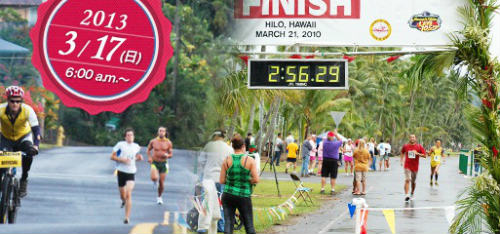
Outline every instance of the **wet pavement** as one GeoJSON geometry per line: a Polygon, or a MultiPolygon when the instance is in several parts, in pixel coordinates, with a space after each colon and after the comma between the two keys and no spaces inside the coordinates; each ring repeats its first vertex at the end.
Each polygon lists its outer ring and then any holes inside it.
{"type": "MultiPolygon", "coordinates": [[[[17,224],[1,226],[0,233],[131,233],[131,229],[148,224],[142,233],[172,233],[176,217],[191,206],[186,198],[192,194],[196,176],[192,174],[194,168],[195,153],[189,151],[175,150],[174,157],[170,162],[171,172],[167,175],[166,190],[163,197],[165,204],[160,206],[155,203],[156,193],[149,178],[149,164],[145,162],[138,162],[138,172],[136,176],[136,186],[133,193],[133,203],[131,224],[123,225],[124,210],[119,208],[120,202],[114,171],[114,162],[109,160],[111,147],[66,147],[42,152],[35,160],[30,174],[29,193],[23,200],[18,215],[17,224]]],[[[368,189],[365,199],[371,208],[438,207],[453,205],[459,193],[470,181],[458,173],[458,158],[449,158],[441,168],[438,188],[429,186],[430,169],[428,160],[421,160],[420,170],[417,181],[416,198],[410,203],[404,203],[403,184],[404,174],[398,158],[391,158],[392,168],[386,172],[370,172],[367,177],[368,189]]],[[[348,189],[334,197],[331,201],[324,204],[319,211],[306,216],[295,217],[286,224],[274,227],[272,232],[285,233],[292,233],[350,234],[354,233],[354,220],[349,217],[347,206],[354,196],[350,194],[352,177],[340,174],[337,182],[348,185],[348,189]]],[[[444,210],[417,210],[395,211],[396,221],[396,233],[447,233],[448,225],[444,210]]],[[[381,211],[371,211],[368,216],[368,233],[391,233],[389,228],[381,211]]],[[[275,179],[267,168],[262,179],[275,179]]],[[[289,175],[278,173],[279,180],[290,180],[289,175]]],[[[304,181],[319,182],[319,177],[302,178],[304,181]]]]}
{"type": "MultiPolygon", "coordinates": [[[[404,202],[404,174],[398,158],[391,158],[392,167],[390,171],[380,172],[370,172],[367,177],[367,195],[363,196],[370,208],[427,208],[431,210],[395,210],[395,223],[396,233],[401,234],[426,233],[447,234],[449,225],[443,207],[454,205],[460,192],[470,183],[470,179],[466,179],[463,175],[459,174],[458,165],[458,157],[448,158],[441,167],[439,177],[439,186],[429,186],[430,164],[429,159],[421,159],[414,200],[408,203],[404,202]]],[[[284,225],[276,227],[275,231],[279,233],[299,234],[308,233],[333,234],[354,234],[354,219],[350,218],[347,205],[355,196],[351,195],[353,177],[341,174],[338,179],[338,183],[349,185],[347,190],[337,195],[334,200],[325,204],[319,211],[307,216],[298,217],[284,225]]],[[[368,233],[390,234],[391,232],[382,211],[369,211],[367,222],[367,229],[368,233]]],[[[307,181],[319,181],[319,177],[308,177],[307,181]]],[[[287,175],[278,175],[281,179],[285,180],[287,175]]],[[[273,174],[266,173],[265,177],[271,177],[273,174]]]]}
{"type": "MultiPolygon", "coordinates": [[[[121,203],[117,186],[116,177],[113,173],[115,163],[109,159],[112,147],[65,147],[44,151],[35,158],[29,178],[28,196],[22,199],[22,207],[18,210],[17,224],[1,226],[0,233],[128,233],[139,224],[156,222],[157,226],[147,233],[172,233],[172,225],[176,216],[190,207],[187,195],[192,194],[196,178],[193,174],[194,153],[188,151],[174,150],[174,156],[170,161],[170,171],[166,179],[166,189],[163,195],[164,205],[156,205],[156,191],[149,177],[150,170],[147,161],[137,162],[138,171],[135,178],[136,182],[132,197],[133,201],[131,219],[131,223],[127,225],[123,224],[124,210],[119,208],[121,203]],[[170,225],[161,226],[167,223],[170,225]]],[[[142,155],[147,155],[142,147],[142,155]]]]}

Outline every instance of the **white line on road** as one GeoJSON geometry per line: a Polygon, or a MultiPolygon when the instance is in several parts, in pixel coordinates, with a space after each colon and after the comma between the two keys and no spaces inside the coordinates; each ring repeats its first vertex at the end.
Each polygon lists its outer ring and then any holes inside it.
{"type": "Polygon", "coordinates": [[[164,220],[162,224],[163,225],[169,225],[169,220],[170,214],[167,210],[164,214],[164,220]]]}
{"type": "Polygon", "coordinates": [[[428,210],[441,209],[445,209],[454,207],[456,206],[444,206],[440,207],[417,207],[411,208],[413,207],[403,208],[364,208],[364,210],[375,211],[392,210],[396,211],[409,210],[428,210]]]}
{"type": "MultiPolygon", "coordinates": [[[[347,210],[342,213],[338,217],[327,224],[318,234],[323,234],[327,232],[335,223],[345,216],[348,212],[347,210]]],[[[372,187],[371,185],[367,191],[367,193],[371,191],[373,189],[373,185],[372,187]]]]}
{"type": "Polygon", "coordinates": [[[324,227],[318,234],[322,234],[327,232],[331,227],[332,226],[339,220],[344,217],[347,213],[347,211],[344,211],[342,214],[335,219],[333,220],[324,227]]]}

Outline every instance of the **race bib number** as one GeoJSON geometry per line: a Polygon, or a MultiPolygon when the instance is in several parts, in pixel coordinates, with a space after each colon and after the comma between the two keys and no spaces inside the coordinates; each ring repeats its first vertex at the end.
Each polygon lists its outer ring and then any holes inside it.
{"type": "Polygon", "coordinates": [[[434,157],[434,161],[440,161],[440,157],[437,155],[435,156],[434,157]]]}
{"type": "Polygon", "coordinates": [[[415,159],[416,157],[416,151],[409,151],[408,154],[408,158],[411,159],[415,159]]]}

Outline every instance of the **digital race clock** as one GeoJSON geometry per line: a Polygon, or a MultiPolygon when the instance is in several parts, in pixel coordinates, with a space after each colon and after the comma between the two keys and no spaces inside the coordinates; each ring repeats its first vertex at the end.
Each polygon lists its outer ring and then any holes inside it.
{"type": "Polygon", "coordinates": [[[248,71],[248,88],[251,89],[348,89],[348,69],[347,60],[337,59],[323,59],[319,60],[309,59],[256,59],[249,60],[248,71]]]}

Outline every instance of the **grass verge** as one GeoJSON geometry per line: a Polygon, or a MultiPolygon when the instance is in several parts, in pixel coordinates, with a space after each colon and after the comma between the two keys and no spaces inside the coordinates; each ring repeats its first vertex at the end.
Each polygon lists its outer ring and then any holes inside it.
{"type": "MultiPolygon", "coordinates": [[[[332,196],[327,193],[329,195],[322,195],[319,193],[321,188],[320,183],[309,183],[305,182],[304,187],[312,188],[312,192],[310,194],[314,204],[313,206],[306,206],[303,201],[299,200],[295,203],[295,207],[290,214],[289,209],[284,208],[287,214],[284,220],[280,220],[275,216],[269,216],[261,210],[254,210],[254,223],[257,233],[265,233],[272,225],[279,224],[286,222],[292,216],[297,216],[318,210],[323,202],[332,200],[332,196]]],[[[268,208],[277,206],[283,203],[289,199],[295,191],[296,187],[292,181],[280,181],[279,186],[281,194],[281,198],[277,195],[276,186],[274,180],[261,180],[254,190],[252,198],[252,203],[254,208],[268,208]]],[[[341,191],[347,187],[344,185],[336,185],[336,191],[341,191]]],[[[245,233],[244,229],[237,232],[238,233],[245,233]]]]}
{"type": "Polygon", "coordinates": [[[42,150],[46,150],[51,149],[56,147],[56,145],[54,144],[50,144],[40,143],[39,149],[42,150]]]}

